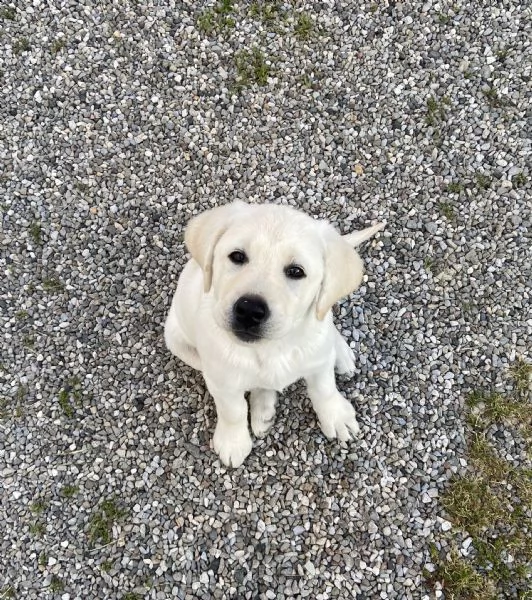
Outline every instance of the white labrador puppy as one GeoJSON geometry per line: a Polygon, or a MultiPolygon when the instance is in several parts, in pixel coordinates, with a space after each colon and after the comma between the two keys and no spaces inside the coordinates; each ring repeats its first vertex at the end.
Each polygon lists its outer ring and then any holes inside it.
{"type": "Polygon", "coordinates": [[[251,427],[256,436],[263,436],[273,423],[277,393],[300,378],[305,378],[309,395],[323,432],[327,437],[347,441],[359,431],[354,408],[337,390],[334,370],[349,374],[354,368],[354,354],[333,324],[331,308],[335,302],[357,288],[363,278],[363,264],[354,247],[385,227],[381,224],[341,237],[330,224],[315,219],[290,207],[278,205],[253,205],[237,202],[207,211],[191,220],[185,234],[185,243],[192,256],[181,274],[165,326],[165,342],[170,351],[191,367],[202,371],[208,389],[214,399],[217,411],[217,421],[212,445],[225,465],[238,467],[253,449],[247,421],[248,410],[245,393],[250,391],[251,427]]]}

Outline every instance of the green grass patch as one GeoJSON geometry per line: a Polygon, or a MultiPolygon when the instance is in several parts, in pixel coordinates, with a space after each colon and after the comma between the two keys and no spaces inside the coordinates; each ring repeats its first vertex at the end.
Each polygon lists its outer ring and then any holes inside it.
{"type": "Polygon", "coordinates": [[[105,561],[101,563],[100,568],[103,572],[107,573],[110,572],[113,566],[113,562],[111,561],[105,561]]]}
{"type": "Polygon", "coordinates": [[[287,15],[282,8],[282,3],[277,0],[258,0],[251,3],[249,13],[252,18],[260,19],[265,26],[269,28],[273,28],[286,20],[287,15]]]}
{"type": "Polygon", "coordinates": [[[513,393],[508,395],[478,391],[470,395],[466,401],[467,419],[470,426],[468,445],[469,474],[454,479],[440,499],[447,517],[456,528],[472,538],[468,556],[462,556],[452,535],[448,539],[452,551],[444,557],[434,547],[430,550],[435,572],[424,572],[428,584],[441,583],[446,598],[484,600],[493,600],[501,598],[530,598],[530,579],[532,571],[532,469],[527,465],[517,466],[499,455],[487,438],[488,428],[495,424],[510,423],[516,427],[526,441],[532,436],[532,405],[529,392],[531,365],[520,359],[510,369],[513,385],[513,393]]]}
{"type": "Polygon", "coordinates": [[[464,190],[464,186],[462,183],[458,182],[452,182],[447,185],[446,190],[447,192],[455,194],[459,194],[460,192],[464,190]]]}
{"type": "Polygon", "coordinates": [[[41,514],[48,508],[48,504],[42,499],[39,499],[32,503],[29,508],[30,508],[31,512],[35,514],[41,514]]]}
{"type": "Polygon", "coordinates": [[[74,187],[79,191],[82,193],[88,193],[90,190],[90,185],[83,182],[76,182],[74,187]]]}
{"type": "Polygon", "coordinates": [[[65,587],[63,582],[60,577],[55,574],[53,574],[51,578],[50,585],[50,590],[54,593],[58,593],[63,591],[65,587]]]}
{"type": "Polygon", "coordinates": [[[488,102],[489,106],[496,108],[504,106],[504,101],[500,97],[498,93],[494,87],[490,86],[490,87],[483,91],[483,93],[488,102]]]}
{"type": "Polygon", "coordinates": [[[452,18],[450,15],[443,13],[439,12],[437,15],[438,21],[440,23],[446,25],[450,23],[452,18]]]}
{"type": "Polygon", "coordinates": [[[527,183],[527,179],[525,175],[523,173],[519,173],[515,175],[514,175],[511,180],[514,187],[518,189],[518,188],[522,187],[527,183]]]}
{"type": "Polygon", "coordinates": [[[16,598],[15,589],[11,586],[5,586],[7,587],[3,587],[0,591],[0,599],[3,600],[10,600],[16,598]]]}
{"type": "Polygon", "coordinates": [[[50,49],[51,53],[55,55],[63,49],[64,49],[66,45],[66,41],[62,38],[58,38],[52,43],[50,49]]]}
{"type": "Polygon", "coordinates": [[[82,406],[82,398],[83,394],[80,380],[76,377],[71,377],[65,384],[58,394],[58,402],[63,412],[68,418],[72,418],[74,416],[75,406],[82,406]]]}
{"type": "Polygon", "coordinates": [[[444,558],[440,557],[438,550],[433,546],[431,548],[431,556],[432,560],[438,567],[434,573],[425,572],[425,576],[429,585],[439,582],[442,583],[446,598],[450,600],[456,600],[461,599],[466,600],[494,600],[493,594],[486,589],[486,580],[477,572],[473,566],[460,555],[456,548],[451,551],[450,556],[444,558]]]}
{"type": "Polygon", "coordinates": [[[4,7],[0,8],[0,18],[4,19],[5,20],[14,20],[16,16],[16,12],[15,8],[8,6],[9,7],[4,7]]]}
{"type": "Polygon", "coordinates": [[[14,395],[11,399],[4,397],[0,397],[0,420],[8,419],[11,417],[19,418],[23,416],[23,404],[28,392],[27,386],[23,385],[19,385],[14,395]]]}
{"type": "Polygon", "coordinates": [[[204,34],[209,35],[233,28],[237,25],[233,15],[234,11],[234,4],[233,0],[220,0],[213,8],[203,11],[198,18],[197,23],[198,29],[204,34]]]}
{"type": "Polygon", "coordinates": [[[424,269],[428,272],[432,272],[434,268],[435,264],[435,262],[433,258],[427,256],[424,260],[424,269]]]}
{"type": "Polygon", "coordinates": [[[45,278],[42,282],[42,286],[45,291],[50,293],[63,291],[64,285],[60,280],[56,278],[51,277],[49,278],[45,278]]]}
{"type": "Polygon", "coordinates": [[[431,96],[427,99],[426,104],[426,123],[431,126],[435,126],[440,123],[446,119],[446,109],[451,103],[449,98],[445,96],[439,100],[431,96]]]}
{"type": "Polygon", "coordinates": [[[510,53],[510,48],[506,47],[499,50],[497,51],[496,55],[498,60],[502,63],[504,63],[508,57],[510,53]]]}
{"type": "Polygon", "coordinates": [[[35,342],[34,338],[31,335],[25,334],[22,339],[22,343],[25,348],[32,349],[34,348],[35,342]]]}
{"type": "MultiPolygon", "coordinates": [[[[510,398],[502,394],[496,393],[487,394],[477,392],[470,395],[466,401],[468,406],[473,409],[470,413],[470,419],[479,419],[484,425],[497,422],[511,422],[516,421],[521,424],[532,418],[532,406],[529,402],[521,401],[516,398],[510,398]]],[[[520,380],[520,385],[524,385],[520,380]]]]}
{"type": "Polygon", "coordinates": [[[60,492],[63,497],[66,498],[70,499],[74,497],[79,491],[79,487],[78,486],[70,485],[66,485],[62,487],[60,492]]]}
{"type": "Polygon", "coordinates": [[[39,522],[35,522],[29,526],[29,529],[30,533],[36,537],[42,537],[45,533],[46,529],[44,524],[39,522]]]}
{"type": "Polygon", "coordinates": [[[0,397],[0,420],[4,420],[8,418],[10,415],[10,404],[8,399],[4,397],[0,397]]]}
{"type": "Polygon", "coordinates": [[[519,358],[511,368],[510,372],[514,385],[515,390],[520,398],[525,398],[530,397],[532,380],[532,364],[525,362],[523,359],[519,358]]]}
{"type": "Polygon", "coordinates": [[[484,190],[488,189],[490,186],[491,182],[491,178],[488,176],[482,173],[477,173],[475,176],[476,184],[479,189],[484,190]]]}
{"type": "Polygon", "coordinates": [[[20,38],[20,39],[16,41],[13,45],[13,52],[16,56],[31,49],[31,45],[28,39],[26,38],[20,38]]]}
{"type": "Polygon", "coordinates": [[[29,227],[29,235],[35,244],[38,245],[42,243],[42,228],[39,222],[33,222],[29,227]]]}
{"type": "Polygon", "coordinates": [[[454,208],[451,203],[445,202],[440,202],[439,205],[439,209],[441,213],[444,217],[450,221],[455,219],[455,213],[454,208]]]}
{"type": "Polygon", "coordinates": [[[119,506],[113,497],[102,502],[96,513],[92,518],[89,524],[89,538],[92,544],[101,543],[105,545],[109,544],[112,540],[112,527],[126,516],[127,512],[119,506]]]}
{"type": "Polygon", "coordinates": [[[261,50],[254,47],[251,51],[243,50],[237,52],[235,56],[236,78],[236,88],[240,90],[253,84],[264,86],[267,84],[270,73],[270,68],[266,61],[265,57],[261,50]]]}
{"type": "Polygon", "coordinates": [[[294,28],[294,33],[298,38],[302,40],[306,40],[310,38],[314,31],[314,26],[313,22],[311,18],[308,14],[303,12],[304,13],[298,13],[295,21],[294,28]]]}
{"type": "Polygon", "coordinates": [[[74,414],[74,409],[70,402],[69,398],[70,398],[68,391],[62,389],[58,395],[58,401],[61,408],[63,412],[68,418],[72,418],[74,414]]]}

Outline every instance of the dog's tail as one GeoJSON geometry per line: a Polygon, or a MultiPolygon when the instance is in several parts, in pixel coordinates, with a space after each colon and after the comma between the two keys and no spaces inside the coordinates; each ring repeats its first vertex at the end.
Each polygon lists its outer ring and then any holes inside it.
{"type": "Polygon", "coordinates": [[[371,237],[375,234],[383,229],[386,225],[386,223],[379,223],[377,224],[362,230],[352,232],[341,237],[351,245],[351,246],[356,247],[371,237]]]}

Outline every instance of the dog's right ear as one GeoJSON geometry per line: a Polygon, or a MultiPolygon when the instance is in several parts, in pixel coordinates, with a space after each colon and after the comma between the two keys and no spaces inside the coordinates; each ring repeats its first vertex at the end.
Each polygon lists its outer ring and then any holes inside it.
{"type": "Polygon", "coordinates": [[[206,294],[210,289],[212,281],[212,268],[215,248],[217,243],[229,226],[236,214],[244,209],[249,205],[240,201],[235,202],[209,210],[193,218],[188,225],[185,232],[185,243],[188,250],[194,259],[201,266],[204,276],[204,290],[206,294]]]}

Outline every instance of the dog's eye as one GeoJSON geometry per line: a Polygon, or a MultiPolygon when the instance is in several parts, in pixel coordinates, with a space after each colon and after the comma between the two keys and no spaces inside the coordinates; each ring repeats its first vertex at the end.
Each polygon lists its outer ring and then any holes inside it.
{"type": "Polygon", "coordinates": [[[235,264],[239,265],[244,264],[249,261],[245,253],[241,251],[233,251],[233,252],[229,254],[228,258],[235,264]]]}
{"type": "Polygon", "coordinates": [[[286,276],[291,279],[297,280],[306,277],[306,275],[304,271],[300,266],[296,265],[290,265],[286,267],[284,271],[286,276]]]}

